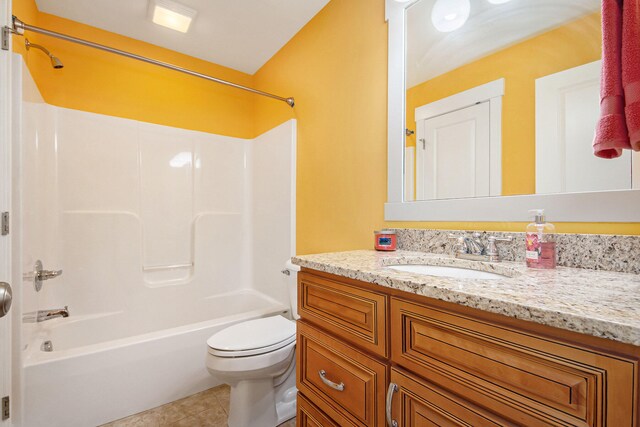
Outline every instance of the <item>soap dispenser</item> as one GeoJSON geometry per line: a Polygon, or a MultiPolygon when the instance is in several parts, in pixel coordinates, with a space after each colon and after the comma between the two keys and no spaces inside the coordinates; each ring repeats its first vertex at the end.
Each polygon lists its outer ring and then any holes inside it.
{"type": "Polygon", "coordinates": [[[542,269],[554,269],[556,266],[556,255],[555,228],[552,224],[545,221],[544,210],[539,209],[529,211],[534,218],[534,222],[527,225],[526,230],[526,263],[528,267],[542,269]]]}

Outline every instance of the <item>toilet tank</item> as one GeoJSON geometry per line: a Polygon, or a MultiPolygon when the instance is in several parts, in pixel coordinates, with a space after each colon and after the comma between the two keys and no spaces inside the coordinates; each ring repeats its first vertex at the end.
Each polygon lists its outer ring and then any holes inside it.
{"type": "Polygon", "coordinates": [[[296,320],[300,318],[298,314],[297,301],[297,274],[300,270],[299,266],[295,265],[288,259],[285,264],[285,270],[283,270],[284,276],[289,294],[290,299],[291,309],[292,318],[296,320]]]}

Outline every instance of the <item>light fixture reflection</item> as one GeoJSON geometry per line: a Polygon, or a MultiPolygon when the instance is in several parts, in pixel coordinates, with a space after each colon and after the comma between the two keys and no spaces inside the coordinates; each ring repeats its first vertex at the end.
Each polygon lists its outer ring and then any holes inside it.
{"type": "Polygon", "coordinates": [[[192,153],[190,152],[181,152],[177,154],[169,161],[171,167],[176,168],[181,168],[186,166],[190,166],[192,163],[192,153]]]}
{"type": "Polygon", "coordinates": [[[470,4],[469,0],[437,0],[434,5],[431,14],[431,19],[434,26],[439,32],[450,32],[460,28],[464,25],[468,18],[470,13],[470,4]]]}

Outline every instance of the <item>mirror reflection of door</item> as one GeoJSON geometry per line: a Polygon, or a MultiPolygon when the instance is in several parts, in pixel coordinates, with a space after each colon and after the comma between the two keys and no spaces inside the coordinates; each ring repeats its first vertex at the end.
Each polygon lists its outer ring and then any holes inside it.
{"type": "Polygon", "coordinates": [[[475,197],[489,196],[490,184],[489,180],[490,156],[490,106],[488,101],[419,121],[417,125],[416,168],[416,195],[418,200],[475,197]]]}
{"type": "Polygon", "coordinates": [[[625,149],[621,157],[614,159],[604,159],[594,156],[591,144],[600,112],[600,73],[601,61],[596,61],[536,79],[535,85],[536,97],[536,193],[540,194],[627,189],[632,188],[632,158],[638,156],[625,149]]]}

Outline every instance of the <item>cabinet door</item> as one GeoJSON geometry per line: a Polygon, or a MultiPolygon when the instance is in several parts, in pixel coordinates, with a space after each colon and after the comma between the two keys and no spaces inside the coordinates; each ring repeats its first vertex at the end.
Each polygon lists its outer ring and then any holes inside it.
{"type": "Polygon", "coordinates": [[[634,361],[522,332],[441,309],[393,298],[391,304],[392,344],[392,361],[399,365],[487,410],[495,412],[517,424],[529,427],[547,426],[612,427],[634,426],[634,396],[637,365],[634,361]]]}
{"type": "Polygon", "coordinates": [[[391,382],[398,387],[393,394],[391,418],[396,421],[399,427],[447,427],[451,426],[478,427],[487,427],[510,426],[514,425],[487,411],[475,406],[461,398],[434,385],[395,368],[391,368],[391,382]]]}

